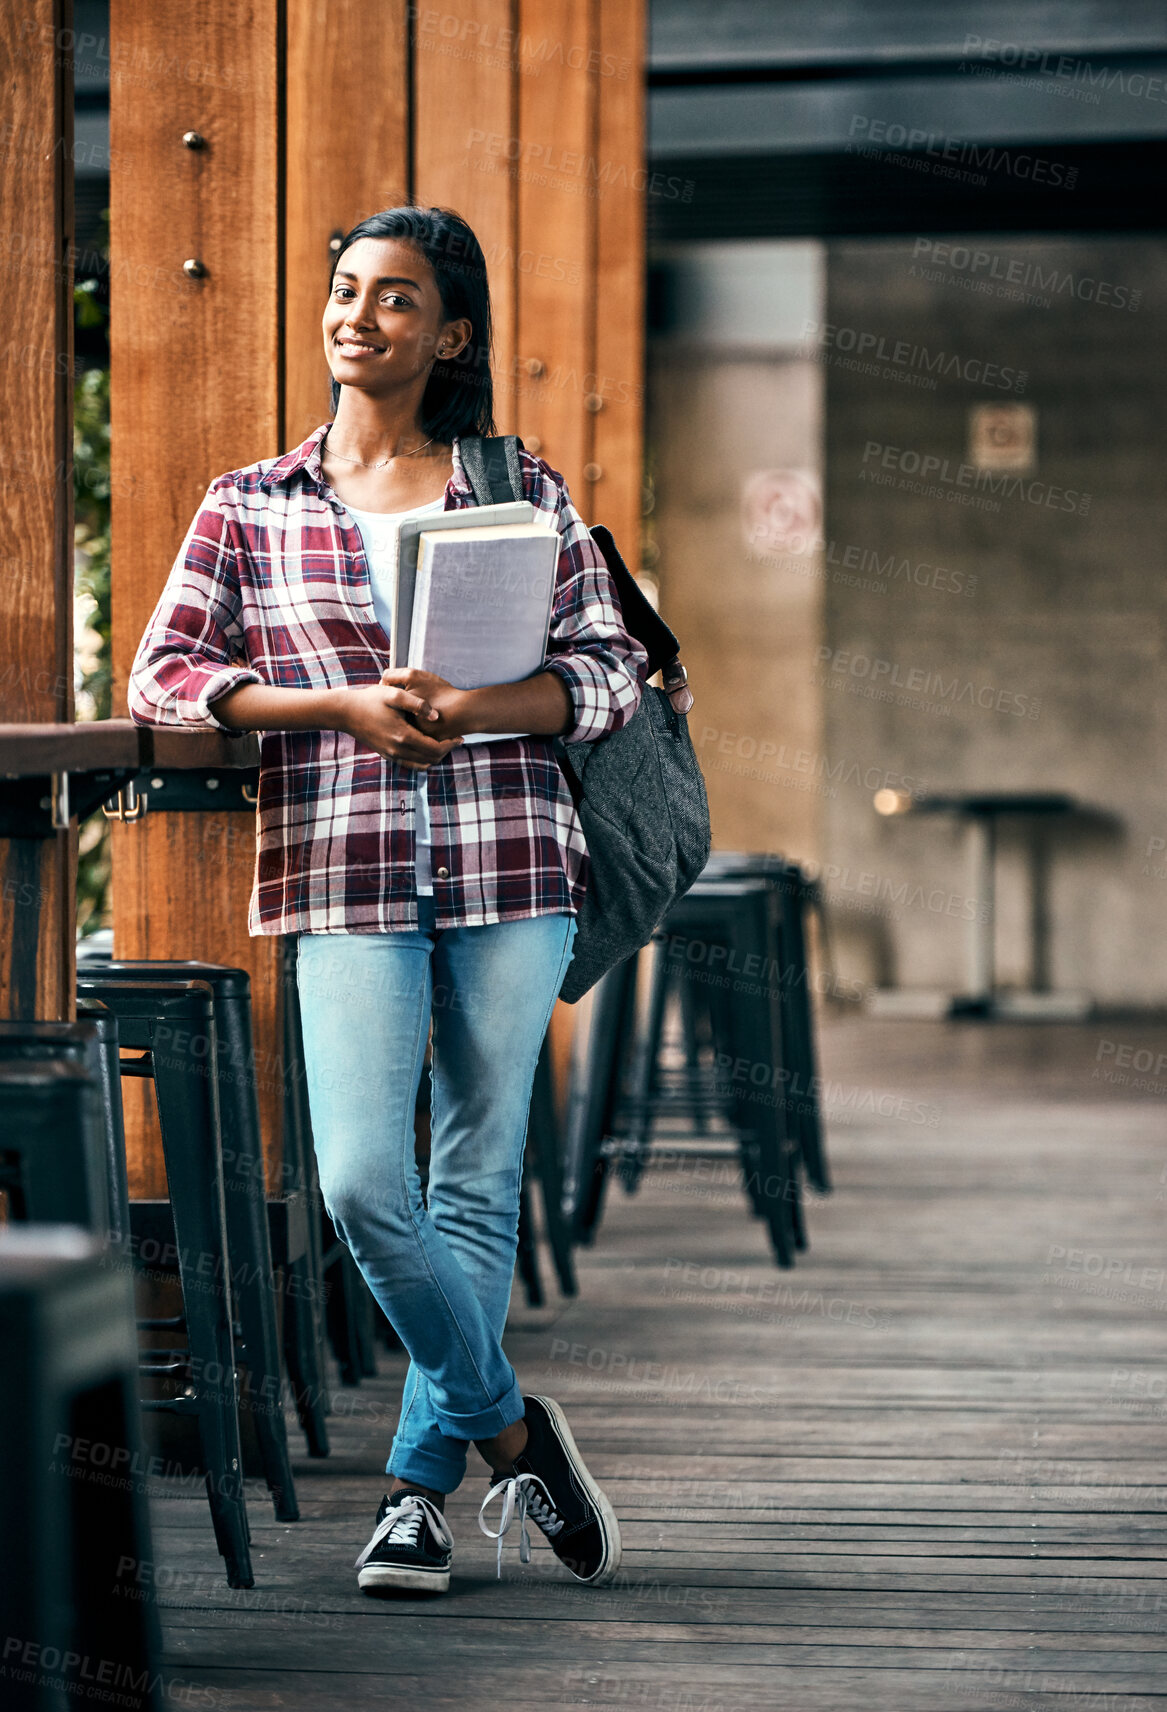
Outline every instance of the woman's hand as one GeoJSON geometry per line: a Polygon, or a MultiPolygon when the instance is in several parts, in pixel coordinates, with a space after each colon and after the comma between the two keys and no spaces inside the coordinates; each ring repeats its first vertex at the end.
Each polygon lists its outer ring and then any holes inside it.
{"type": "Polygon", "coordinates": [[[461,733],[440,735],[442,716],[436,687],[432,695],[422,694],[414,684],[406,685],[406,679],[425,679],[429,685],[441,686],[452,695],[460,693],[434,676],[409,669],[387,670],[380,684],[349,688],[339,694],[338,727],[388,759],[414,767],[429,768],[462,742],[461,733]]]}
{"type": "Polygon", "coordinates": [[[418,728],[441,740],[463,737],[471,727],[466,720],[468,693],[435,674],[416,667],[385,668],[381,680],[382,685],[397,688],[419,704],[416,710],[418,728]]]}
{"type": "Polygon", "coordinates": [[[479,732],[556,736],[569,729],[573,716],[571,696],[560,675],[546,670],[515,682],[461,690],[435,674],[414,667],[384,670],[381,685],[395,687],[418,706],[418,728],[444,740],[479,732]]]}

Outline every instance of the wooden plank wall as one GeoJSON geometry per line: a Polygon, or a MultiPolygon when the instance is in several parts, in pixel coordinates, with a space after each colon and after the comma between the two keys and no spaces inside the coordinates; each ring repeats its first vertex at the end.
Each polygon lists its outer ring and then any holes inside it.
{"type": "MultiPolygon", "coordinates": [[[[181,0],[112,0],[110,36],[133,75],[111,87],[111,230],[112,236],[111,347],[114,714],[125,715],[125,686],[134,651],[200,500],[214,476],[283,450],[281,414],[280,0],[205,0],[195,9],[181,0]],[[189,258],[202,262],[207,276],[188,280],[182,267],[189,258]],[[186,148],[182,136],[194,130],[206,147],[186,148]]],[[[246,968],[252,977],[263,1126],[271,1163],[278,1161],[280,1101],[277,1020],[278,941],[248,936],[246,919],[254,862],[254,828],[250,815],[148,814],[139,824],[114,828],[113,885],[115,952],[118,957],[195,958],[246,968]]],[[[130,1082],[125,1091],[131,1194],[164,1196],[165,1181],[147,1084],[130,1082]]]]}
{"type": "MultiPolygon", "coordinates": [[[[564,474],[583,515],[613,527],[630,563],[638,564],[643,333],[643,0],[465,0],[456,12],[382,0],[288,0],[281,44],[277,0],[211,0],[194,19],[173,0],[145,8],[114,0],[113,36],[149,57],[176,40],[224,80],[113,92],[114,146],[150,165],[118,183],[112,218],[115,262],[145,261],[164,270],[166,311],[150,319],[114,284],[115,455],[119,472],[152,471],[136,502],[120,501],[114,517],[115,674],[120,692],[140,633],[207,481],[219,472],[296,444],[329,416],[328,374],[320,331],[333,236],[373,211],[407,200],[456,208],[475,227],[488,260],[495,317],[496,411],[500,432],[515,432],[564,474]],[[192,285],[180,272],[188,255],[205,261],[209,275],[192,285]],[[198,154],[181,147],[182,131],[195,128],[211,142],[198,154]]],[[[251,825],[216,826],[219,817],[148,819],[119,833],[114,863],[118,955],[197,955],[240,964],[253,972],[261,1062],[277,1063],[274,944],[245,933],[252,862],[251,825]]],[[[134,1193],[158,1193],[157,1149],[140,1112],[135,1115],[134,1193]]],[[[279,1167],[278,1077],[270,1076],[262,1109],[271,1186],[279,1167]]],[[[574,1012],[562,1005],[552,1026],[558,1068],[565,1068],[574,1012]]]]}
{"type": "MultiPolygon", "coordinates": [[[[0,152],[0,205],[5,211],[0,283],[5,350],[0,370],[0,456],[5,482],[5,522],[0,569],[0,723],[66,722],[73,718],[72,627],[73,529],[72,418],[73,321],[72,316],[73,152],[72,0],[27,0],[0,12],[0,85],[5,91],[5,146],[0,152]]],[[[77,837],[75,828],[49,838],[0,840],[0,1016],[17,1019],[65,1019],[74,1016],[74,938],[77,837]]]]}
{"type": "Polygon", "coordinates": [[[376,211],[409,200],[407,0],[379,0],[374,13],[367,0],[289,0],[287,11],[287,81],[285,282],[287,339],[284,361],[287,391],[284,447],[297,445],[330,416],[329,372],[324,354],[321,326],[331,264],[330,239],[376,211]]]}

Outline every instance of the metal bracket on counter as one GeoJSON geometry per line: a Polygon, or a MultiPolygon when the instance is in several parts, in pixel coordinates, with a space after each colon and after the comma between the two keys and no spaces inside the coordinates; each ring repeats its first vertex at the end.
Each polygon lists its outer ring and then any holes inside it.
{"type": "Polygon", "coordinates": [[[163,768],[144,771],[136,776],[134,783],[137,794],[148,798],[150,812],[188,812],[233,811],[255,813],[257,799],[258,769],[174,769],[163,768]]]}
{"type": "Polygon", "coordinates": [[[76,771],[5,778],[0,798],[0,838],[47,838],[68,827],[71,818],[83,819],[130,785],[135,775],[132,768],[114,768],[97,771],[76,771]]]}

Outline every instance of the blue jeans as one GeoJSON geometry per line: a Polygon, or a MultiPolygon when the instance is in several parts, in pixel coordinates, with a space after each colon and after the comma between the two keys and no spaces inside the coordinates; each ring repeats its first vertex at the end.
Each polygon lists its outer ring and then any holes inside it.
{"type": "Polygon", "coordinates": [[[524,1408],[514,1369],[501,1349],[516,1256],[522,1160],[534,1070],[575,939],[576,917],[561,913],[474,927],[435,930],[432,898],[422,895],[418,930],[299,936],[298,979],[310,1113],[324,1205],[411,1358],[387,1472],[447,1494],[464,1478],[468,1446],[522,1419],[524,1408]],[[433,1023],[431,1149],[427,1198],[423,1201],[414,1155],[414,1113],[431,1019],[433,1023]]]}

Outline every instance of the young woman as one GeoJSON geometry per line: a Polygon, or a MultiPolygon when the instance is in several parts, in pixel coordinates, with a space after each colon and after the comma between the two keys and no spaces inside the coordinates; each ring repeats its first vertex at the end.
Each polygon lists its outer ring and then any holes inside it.
{"type": "Polygon", "coordinates": [[[333,417],[293,451],[215,478],[187,534],[133,664],[128,698],[134,720],[262,732],[252,934],[298,934],[298,977],[310,1108],[323,1202],[411,1357],[387,1470],[391,1482],[357,1565],[362,1588],[447,1588],[453,1543],[442,1507],[464,1476],[472,1442],[493,1474],[478,1523],[498,1544],[518,1513],[521,1561],[529,1558],[528,1513],[578,1580],[599,1584],[617,1571],[619,1528],[555,1401],[523,1394],[501,1345],[515,1261],[522,1154],[535,1064],[570,955],[587,874],[586,843],[549,740],[591,741],[619,728],[639,705],[648,659],[623,627],[613,583],[559,475],[539,458],[521,453],[524,493],[562,538],[545,669],[521,681],[465,690],[420,669],[389,669],[388,596],[398,528],[406,518],[475,504],[459,452],[459,437],[493,433],[490,304],[483,253],[468,225],[450,211],[402,207],[362,220],[339,246],[323,320],[324,351],[333,379],[333,417]],[[426,1197],[414,1162],[414,1111],[432,1022],[432,1144],[426,1197]],[[462,743],[471,732],[512,733],[487,743],[462,743]],[[483,1513],[501,1501],[497,1530],[483,1513]]]}

